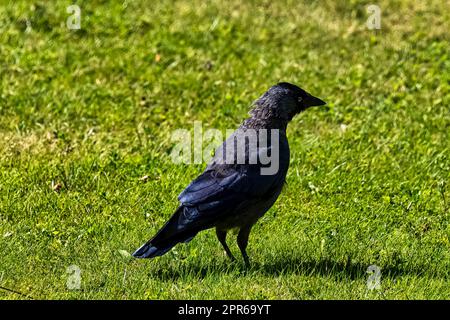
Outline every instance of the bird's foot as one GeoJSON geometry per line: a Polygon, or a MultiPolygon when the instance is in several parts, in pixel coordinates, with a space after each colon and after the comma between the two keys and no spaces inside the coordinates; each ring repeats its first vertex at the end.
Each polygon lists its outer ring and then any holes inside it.
{"type": "Polygon", "coordinates": [[[250,263],[248,256],[245,256],[243,257],[245,266],[248,270],[251,266],[250,263]]]}
{"type": "Polygon", "coordinates": [[[236,259],[231,253],[225,252],[227,257],[229,258],[231,262],[235,262],[236,260],[236,259]]]}

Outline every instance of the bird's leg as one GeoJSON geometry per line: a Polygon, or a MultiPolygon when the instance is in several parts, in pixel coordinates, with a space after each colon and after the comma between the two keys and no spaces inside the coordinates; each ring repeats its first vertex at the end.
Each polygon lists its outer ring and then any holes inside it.
{"type": "Polygon", "coordinates": [[[222,245],[228,257],[233,261],[235,260],[235,259],[230,250],[226,242],[226,240],[227,232],[223,230],[220,230],[216,228],[216,234],[218,239],[222,245]]]}
{"type": "Polygon", "coordinates": [[[246,226],[241,228],[238,234],[237,238],[237,242],[243,257],[246,267],[250,267],[249,258],[247,254],[246,251],[248,240],[251,229],[252,226],[246,226]]]}

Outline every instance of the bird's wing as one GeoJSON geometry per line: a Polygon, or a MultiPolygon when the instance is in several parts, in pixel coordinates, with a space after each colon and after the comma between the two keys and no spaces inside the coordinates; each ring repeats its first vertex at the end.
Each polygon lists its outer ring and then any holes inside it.
{"type": "MultiPolygon", "coordinates": [[[[279,172],[273,175],[265,175],[261,174],[262,164],[232,164],[217,163],[213,160],[204,172],[198,177],[180,194],[178,198],[184,208],[183,212],[178,219],[178,226],[183,229],[190,226],[205,225],[211,226],[216,221],[229,214],[235,213],[237,208],[241,208],[258,200],[268,198],[284,183],[285,176],[285,172],[279,172]]],[[[268,151],[259,148],[257,152],[268,151]]]]}
{"type": "Polygon", "coordinates": [[[266,196],[270,192],[274,185],[279,179],[278,175],[260,175],[260,167],[253,165],[242,165],[231,167],[223,165],[215,168],[207,170],[198,177],[180,194],[178,198],[181,204],[189,206],[200,205],[204,205],[216,199],[223,199],[229,201],[229,197],[237,197],[237,195],[243,195],[248,198],[258,198],[266,196]]]}
{"type": "MultiPolygon", "coordinates": [[[[213,161],[202,174],[189,184],[187,188],[180,194],[178,198],[181,204],[189,206],[200,205],[198,206],[203,207],[216,200],[227,201],[237,200],[243,196],[247,198],[259,198],[267,196],[276,187],[283,183],[285,175],[281,173],[270,175],[261,174],[262,164],[231,164],[216,163],[213,161]]],[[[267,152],[270,147],[265,149],[259,148],[258,153],[267,152]]]]}

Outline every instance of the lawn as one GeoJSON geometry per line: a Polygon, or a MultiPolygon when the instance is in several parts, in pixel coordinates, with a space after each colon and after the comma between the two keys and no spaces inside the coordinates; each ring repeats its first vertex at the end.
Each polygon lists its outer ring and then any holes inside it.
{"type": "MultiPolygon", "coordinates": [[[[266,299],[450,299],[450,3],[446,1],[255,1],[112,1],[76,1],[81,10],[81,30],[69,30],[66,23],[70,1],[0,1],[0,287],[0,299],[266,299]],[[290,81],[328,102],[328,106],[311,109],[295,118],[288,128],[292,158],[285,188],[277,202],[252,230],[248,251],[253,265],[247,270],[241,260],[229,263],[212,229],[201,233],[188,244],[180,244],[163,257],[150,260],[134,260],[128,255],[157,231],[177,207],[176,197],[207,164],[178,164],[171,162],[172,132],[177,129],[192,129],[195,121],[201,121],[205,129],[234,129],[245,119],[251,103],[277,81],[290,81]],[[381,10],[381,29],[368,29],[368,5],[377,4],[381,10]],[[368,286],[369,267],[380,269],[378,289],[368,286]],[[79,290],[75,275],[80,274],[79,290]]],[[[229,237],[232,251],[239,257],[234,238],[229,237]]]]}

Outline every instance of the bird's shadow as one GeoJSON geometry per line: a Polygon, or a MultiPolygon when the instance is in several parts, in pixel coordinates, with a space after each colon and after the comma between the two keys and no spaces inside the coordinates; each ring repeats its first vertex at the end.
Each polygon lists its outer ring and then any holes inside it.
{"type": "MultiPolygon", "coordinates": [[[[367,279],[368,275],[368,269],[370,265],[357,262],[345,261],[334,261],[328,258],[323,258],[315,260],[298,257],[283,257],[281,256],[268,262],[253,261],[249,268],[239,261],[232,262],[228,260],[224,259],[211,265],[195,264],[192,262],[179,266],[170,265],[165,268],[158,268],[151,271],[151,276],[164,281],[174,280],[186,277],[191,277],[202,279],[213,274],[240,274],[242,275],[259,273],[266,276],[276,276],[293,274],[311,276],[324,276],[354,280],[359,279],[367,279]]],[[[381,268],[383,277],[393,278],[406,275],[415,275],[420,276],[425,275],[435,278],[447,276],[429,270],[429,267],[417,265],[413,266],[408,266],[404,263],[400,262],[394,265],[386,265],[381,268]]]]}

